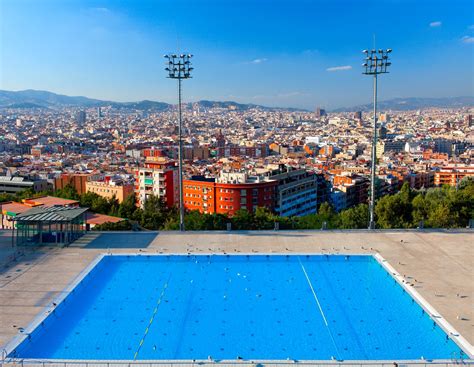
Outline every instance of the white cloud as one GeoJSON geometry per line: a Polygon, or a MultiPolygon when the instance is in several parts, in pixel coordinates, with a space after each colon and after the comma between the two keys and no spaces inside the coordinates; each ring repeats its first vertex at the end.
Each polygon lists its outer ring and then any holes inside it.
{"type": "Polygon", "coordinates": [[[461,39],[463,43],[467,43],[468,44],[474,43],[474,37],[472,36],[463,36],[465,37],[461,37],[463,38],[461,39]]]}
{"type": "Polygon", "coordinates": [[[330,67],[326,69],[326,71],[331,72],[339,71],[350,70],[352,69],[352,66],[348,65],[344,66],[342,66],[330,67]]]}
{"type": "Polygon", "coordinates": [[[104,7],[93,7],[95,8],[91,8],[91,10],[99,12],[110,12],[110,10],[108,8],[104,7]]]}
{"type": "Polygon", "coordinates": [[[443,24],[442,23],[441,21],[434,21],[430,23],[429,26],[432,27],[439,27],[443,24]]]}
{"type": "Polygon", "coordinates": [[[315,56],[319,54],[320,52],[319,50],[315,49],[305,49],[307,50],[303,50],[302,53],[303,56],[315,56]]]}
{"type": "Polygon", "coordinates": [[[266,58],[258,58],[251,61],[247,63],[249,64],[260,64],[269,60],[266,58]]]}

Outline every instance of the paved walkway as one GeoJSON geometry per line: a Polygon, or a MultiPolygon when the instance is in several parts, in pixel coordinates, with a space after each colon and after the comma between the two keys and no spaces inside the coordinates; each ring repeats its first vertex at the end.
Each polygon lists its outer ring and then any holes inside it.
{"type": "Polygon", "coordinates": [[[361,231],[256,231],[252,232],[187,232],[183,234],[176,232],[164,232],[90,233],[68,248],[44,248],[28,252],[5,267],[0,268],[0,345],[4,344],[19,332],[18,328],[27,326],[40,311],[49,303],[99,254],[108,251],[116,253],[126,252],[157,253],[325,253],[380,253],[399,272],[413,281],[418,292],[472,344],[474,344],[474,232],[386,231],[375,232],[361,231]]]}

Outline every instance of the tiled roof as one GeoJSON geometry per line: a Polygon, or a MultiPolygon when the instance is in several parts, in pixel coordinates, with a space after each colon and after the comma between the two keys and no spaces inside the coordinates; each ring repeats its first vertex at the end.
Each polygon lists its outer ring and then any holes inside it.
{"type": "Polygon", "coordinates": [[[0,212],[1,212],[5,215],[13,215],[23,213],[31,209],[31,207],[17,202],[3,202],[5,203],[0,203],[0,212]]]}
{"type": "Polygon", "coordinates": [[[86,214],[86,223],[96,225],[106,223],[115,223],[120,222],[124,220],[123,218],[105,215],[96,213],[88,212],[86,214]]]}
{"type": "Polygon", "coordinates": [[[24,200],[24,203],[29,204],[36,205],[53,206],[62,205],[60,206],[72,205],[76,205],[80,202],[73,200],[66,199],[50,196],[42,196],[44,197],[33,198],[29,198],[24,200]]]}

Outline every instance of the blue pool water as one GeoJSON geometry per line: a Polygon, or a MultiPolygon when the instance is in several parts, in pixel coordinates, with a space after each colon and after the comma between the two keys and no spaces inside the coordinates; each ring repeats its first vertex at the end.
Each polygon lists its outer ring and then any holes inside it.
{"type": "Polygon", "coordinates": [[[462,355],[461,350],[384,269],[372,256],[305,255],[297,256],[274,255],[126,256],[113,255],[104,257],[44,322],[11,353],[10,357],[52,359],[147,360],[180,359],[243,359],[356,360],[436,359],[450,359],[462,355]]]}

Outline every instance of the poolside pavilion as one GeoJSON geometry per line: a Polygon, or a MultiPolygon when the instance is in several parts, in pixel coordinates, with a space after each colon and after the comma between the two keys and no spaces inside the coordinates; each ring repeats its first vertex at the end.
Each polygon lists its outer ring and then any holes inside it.
{"type": "Polygon", "coordinates": [[[67,245],[82,236],[86,230],[86,212],[88,208],[56,206],[50,207],[35,207],[27,211],[16,216],[12,220],[17,223],[13,227],[13,244],[19,246],[44,244],[67,245]]]}

